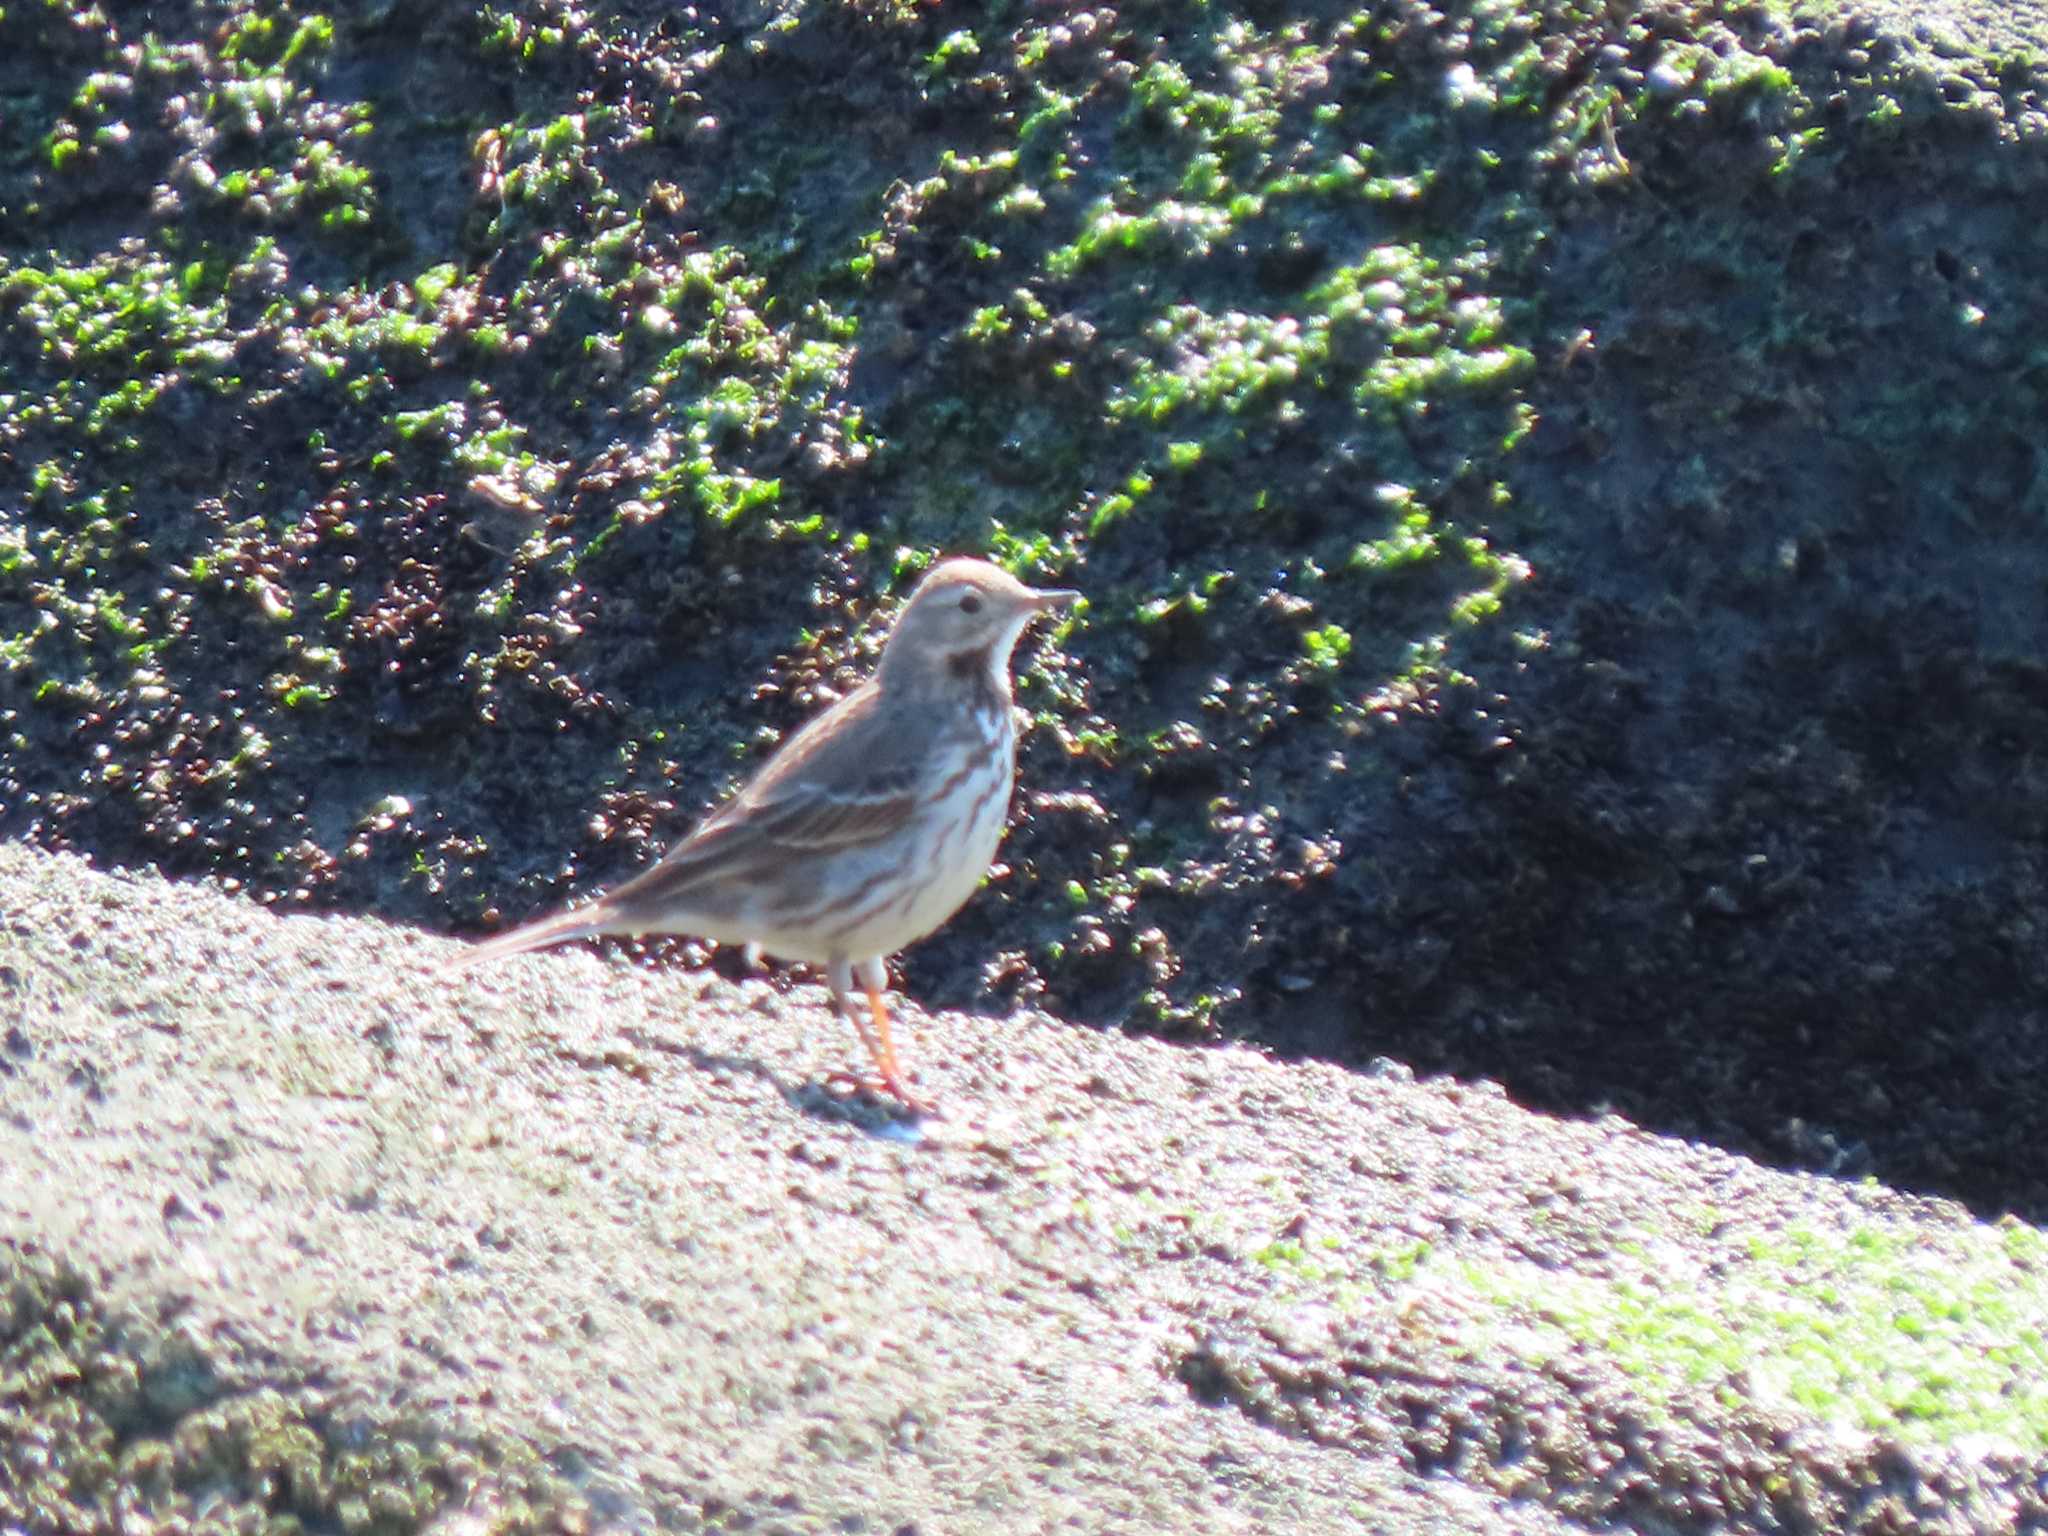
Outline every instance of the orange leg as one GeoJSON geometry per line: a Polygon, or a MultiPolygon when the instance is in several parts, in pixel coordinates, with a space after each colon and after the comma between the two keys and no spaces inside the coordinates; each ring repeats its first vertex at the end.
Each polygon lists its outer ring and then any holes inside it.
{"type": "Polygon", "coordinates": [[[873,1035],[868,1042],[884,1087],[910,1109],[921,1112],[929,1111],[933,1106],[914,1095],[904,1083],[900,1065],[893,1044],[888,1013],[880,987],[870,982],[864,989],[869,1004],[873,1035]]]}
{"type": "Polygon", "coordinates": [[[852,1004],[849,994],[855,968],[840,962],[829,974],[834,1011],[853,1023],[877,1070],[873,1077],[847,1072],[832,1072],[827,1080],[867,1091],[889,1094],[914,1113],[935,1113],[934,1106],[914,1094],[906,1084],[893,1042],[883,988],[886,984],[886,971],[878,961],[863,965],[860,980],[869,1007],[865,1019],[852,1004]]]}

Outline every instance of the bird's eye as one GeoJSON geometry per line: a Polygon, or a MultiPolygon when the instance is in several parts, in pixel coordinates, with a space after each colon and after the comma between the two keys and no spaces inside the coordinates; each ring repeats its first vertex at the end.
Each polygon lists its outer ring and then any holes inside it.
{"type": "Polygon", "coordinates": [[[970,615],[980,613],[982,606],[982,599],[978,594],[968,593],[961,598],[959,605],[961,610],[970,615]]]}

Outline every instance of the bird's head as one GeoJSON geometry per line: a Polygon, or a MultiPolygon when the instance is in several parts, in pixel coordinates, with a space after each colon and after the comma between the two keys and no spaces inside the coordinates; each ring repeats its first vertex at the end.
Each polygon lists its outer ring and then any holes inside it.
{"type": "Polygon", "coordinates": [[[1025,628],[1038,615],[1070,606],[1082,594],[1069,589],[1033,589],[992,563],[972,558],[952,558],[939,563],[926,574],[901,612],[885,644],[880,673],[884,687],[915,686],[952,677],[970,681],[985,676],[1007,697],[1009,656],[1025,628]]]}

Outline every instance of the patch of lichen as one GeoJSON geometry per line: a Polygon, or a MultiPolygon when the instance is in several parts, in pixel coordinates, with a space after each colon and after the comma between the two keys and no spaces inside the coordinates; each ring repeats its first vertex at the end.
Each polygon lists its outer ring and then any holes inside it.
{"type": "Polygon", "coordinates": [[[586,1506],[527,1446],[502,1438],[465,1438],[451,1422],[437,1425],[342,1409],[302,1386],[272,1384],[206,1352],[173,1317],[157,1322],[108,1310],[88,1277],[17,1250],[6,1263],[0,1339],[0,1517],[10,1529],[68,1531],[165,1526],[278,1533],[323,1529],[365,1533],[412,1531],[459,1510],[493,1532],[559,1529],[587,1518],[586,1506]]]}

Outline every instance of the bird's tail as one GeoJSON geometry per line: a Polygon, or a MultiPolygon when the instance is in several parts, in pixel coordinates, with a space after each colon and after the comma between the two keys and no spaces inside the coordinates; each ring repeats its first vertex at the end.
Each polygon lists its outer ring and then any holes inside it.
{"type": "Polygon", "coordinates": [[[614,931],[602,902],[544,918],[478,944],[470,945],[439,967],[444,974],[459,974],[482,964],[576,939],[594,937],[614,931]]]}

